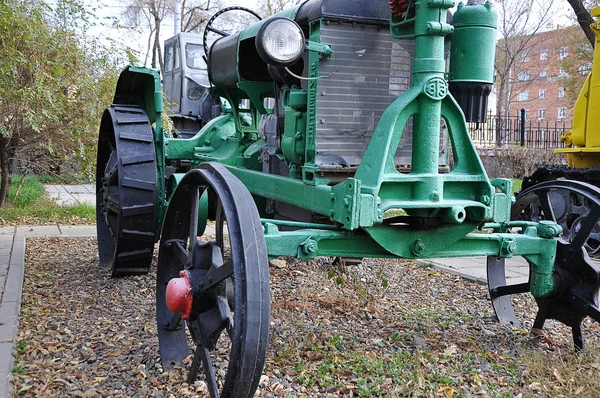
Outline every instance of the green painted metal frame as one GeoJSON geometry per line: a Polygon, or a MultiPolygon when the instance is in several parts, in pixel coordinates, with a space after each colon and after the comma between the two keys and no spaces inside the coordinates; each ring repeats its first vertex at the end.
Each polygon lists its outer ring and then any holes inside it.
{"type": "MultiPolygon", "coordinates": [[[[286,90],[284,146],[289,156],[292,178],[261,173],[260,149],[267,144],[258,137],[257,120],[266,111],[261,102],[263,96],[273,94],[275,86],[265,83],[241,82],[236,90],[214,89],[214,93],[227,99],[233,105],[225,114],[209,122],[191,139],[177,139],[164,136],[159,116],[162,106],[159,75],[144,68],[131,69],[131,73],[152,74],[153,84],[142,82],[153,89],[154,108],[147,101],[141,105],[156,112],[155,136],[159,161],[159,178],[164,178],[164,160],[187,159],[195,165],[205,162],[222,162],[256,196],[278,200],[328,217],[335,225],[305,224],[263,220],[269,254],[310,258],[320,255],[354,257],[390,257],[413,258],[469,256],[524,256],[531,264],[531,291],[535,297],[545,297],[555,288],[552,273],[558,228],[532,223],[522,235],[503,233],[509,224],[513,185],[509,179],[489,180],[468,133],[465,118],[457,103],[449,93],[445,75],[444,39],[454,28],[446,22],[447,11],[455,2],[446,0],[417,0],[414,14],[402,21],[392,20],[391,31],[397,37],[415,37],[415,51],[412,86],[390,105],[381,118],[354,177],[334,185],[318,177],[319,167],[315,162],[316,140],[316,107],[320,61],[327,56],[335,56],[320,39],[321,20],[311,21],[308,51],[308,88],[286,90]],[[394,164],[394,154],[409,117],[413,117],[412,172],[407,174],[398,173],[394,164]],[[385,210],[402,209],[412,217],[437,218],[444,223],[440,226],[420,231],[401,223],[389,225],[383,223],[385,210]],[[438,170],[440,122],[443,117],[448,127],[455,163],[450,173],[439,174],[438,170]],[[494,222],[495,233],[486,234],[469,233],[487,222],[494,222]],[[250,99],[251,109],[239,109],[240,99],[250,99]],[[244,111],[253,114],[249,123],[242,120],[244,111]],[[280,226],[295,227],[294,231],[281,231],[280,226]]],[[[253,37],[263,22],[258,22],[239,35],[244,38],[253,37]]],[[[287,16],[295,16],[295,8],[287,16]]],[[[168,205],[166,197],[161,207],[168,205]]]]}

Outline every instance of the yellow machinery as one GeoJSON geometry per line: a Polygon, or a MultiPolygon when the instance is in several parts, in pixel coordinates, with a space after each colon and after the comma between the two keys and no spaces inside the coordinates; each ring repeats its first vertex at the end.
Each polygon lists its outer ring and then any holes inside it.
{"type": "MultiPolygon", "coordinates": [[[[596,43],[594,53],[594,60],[591,73],[587,77],[576,102],[574,109],[574,115],[572,129],[560,138],[565,144],[566,148],[555,149],[555,153],[563,153],[567,155],[568,166],[572,168],[583,168],[596,167],[600,166],[600,135],[596,133],[600,125],[600,24],[598,21],[590,27],[596,35],[596,43]]],[[[600,17],[600,7],[592,9],[591,13],[593,17],[600,17]]]]}

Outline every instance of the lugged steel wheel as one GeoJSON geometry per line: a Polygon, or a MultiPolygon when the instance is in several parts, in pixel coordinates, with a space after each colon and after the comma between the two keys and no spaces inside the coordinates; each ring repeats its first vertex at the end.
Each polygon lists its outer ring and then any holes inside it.
{"type": "Polygon", "coordinates": [[[113,105],[105,110],[101,122],[98,145],[96,180],[96,209],[98,246],[101,265],[112,267],[112,277],[147,273],[152,261],[156,230],[157,206],[157,178],[156,159],[152,128],[146,114],[142,109],[131,106],[113,105]]]}
{"type": "MultiPolygon", "coordinates": [[[[553,273],[557,283],[557,288],[549,298],[537,299],[538,311],[533,325],[534,329],[542,329],[546,319],[555,319],[571,328],[576,349],[582,349],[584,345],[581,327],[582,321],[588,316],[600,323],[600,311],[598,297],[600,290],[600,269],[590,258],[586,249],[589,245],[589,237],[594,234],[600,219],[600,189],[587,183],[565,180],[557,180],[540,183],[521,192],[517,197],[511,212],[511,219],[522,219],[522,213],[535,214],[534,221],[548,220],[563,224],[570,217],[565,212],[563,201],[557,201],[552,198],[567,198],[576,197],[578,202],[586,203],[588,211],[584,214],[578,214],[574,221],[578,222],[576,226],[571,222],[568,229],[558,238],[556,258],[553,273]]],[[[530,283],[507,285],[504,258],[489,257],[487,265],[489,290],[495,312],[501,322],[516,326],[520,325],[515,315],[509,295],[530,292],[530,283]]]]}
{"type": "Polygon", "coordinates": [[[181,363],[190,354],[185,329],[189,331],[189,338],[195,347],[193,359],[189,372],[188,382],[193,384],[201,367],[202,368],[211,397],[252,397],[257,387],[265,361],[268,336],[270,301],[268,259],[262,226],[252,196],[240,181],[221,165],[208,163],[190,171],[184,176],[173,195],[164,220],[158,263],[156,300],[158,332],[162,364],[166,369],[181,363]],[[215,239],[208,241],[198,239],[198,208],[201,196],[207,190],[216,220],[215,239]],[[225,376],[216,371],[216,367],[227,370],[225,376]]]}

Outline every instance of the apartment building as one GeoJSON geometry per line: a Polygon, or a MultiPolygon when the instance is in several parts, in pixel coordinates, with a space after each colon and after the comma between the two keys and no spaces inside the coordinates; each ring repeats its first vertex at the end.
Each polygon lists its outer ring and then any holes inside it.
{"type": "Polygon", "coordinates": [[[570,125],[573,117],[574,95],[573,90],[578,91],[582,84],[585,77],[591,70],[591,62],[583,49],[589,45],[580,28],[573,26],[535,34],[530,40],[526,50],[522,51],[518,56],[511,74],[510,105],[510,116],[518,116],[521,109],[525,109],[527,120],[535,122],[558,121],[570,125]]]}

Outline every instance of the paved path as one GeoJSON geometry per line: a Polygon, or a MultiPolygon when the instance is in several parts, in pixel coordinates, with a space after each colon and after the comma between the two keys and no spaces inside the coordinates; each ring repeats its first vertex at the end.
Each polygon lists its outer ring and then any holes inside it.
{"type": "MultiPolygon", "coordinates": [[[[96,226],[20,226],[18,227],[0,227],[0,398],[10,396],[11,390],[12,371],[14,360],[12,355],[16,342],[24,273],[25,251],[26,238],[35,237],[92,237],[96,235],[96,226]]],[[[471,258],[435,259],[420,260],[425,263],[429,263],[435,268],[456,274],[470,280],[485,283],[485,257],[475,257],[471,258]]],[[[508,271],[507,279],[510,284],[527,281],[528,267],[526,262],[522,258],[507,259],[508,271]]]]}
{"type": "MultiPolygon", "coordinates": [[[[420,260],[424,263],[429,263],[438,269],[458,275],[466,279],[482,283],[487,283],[486,272],[486,257],[477,257],[432,259],[420,260]]],[[[529,267],[527,261],[521,257],[505,258],[507,284],[516,284],[528,282],[529,272],[529,267]]]]}
{"type": "Polygon", "coordinates": [[[91,184],[70,185],[54,184],[49,185],[45,185],[46,192],[51,198],[55,199],[58,205],[67,205],[88,204],[94,206],[96,203],[95,186],[91,184]]]}

